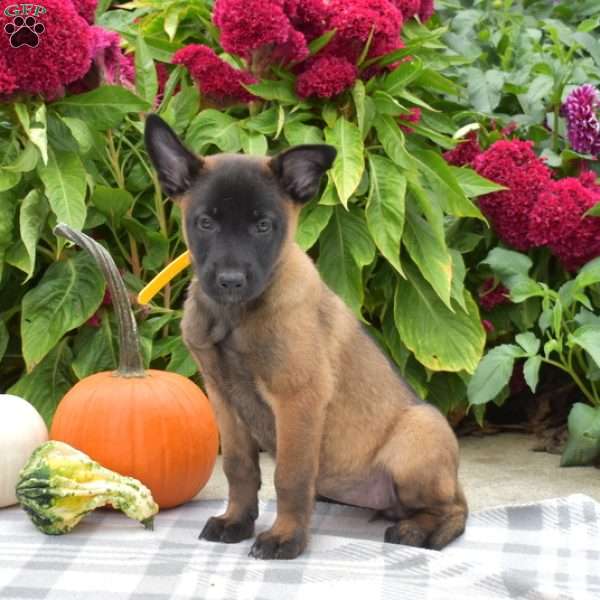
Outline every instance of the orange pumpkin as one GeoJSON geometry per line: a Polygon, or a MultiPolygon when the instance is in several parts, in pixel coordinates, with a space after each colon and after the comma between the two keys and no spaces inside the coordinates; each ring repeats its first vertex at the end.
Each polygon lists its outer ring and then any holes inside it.
{"type": "Polygon", "coordinates": [[[83,247],[93,255],[106,276],[119,324],[120,350],[119,368],[114,372],[100,372],[83,379],[68,392],[59,404],[51,426],[50,438],[65,442],[87,454],[102,465],[123,475],[134,477],[146,485],[161,508],[173,507],[192,499],[208,481],[213,469],[218,449],[218,432],[212,407],[201,389],[188,379],[175,373],[155,370],[144,370],[140,350],[136,324],[123,281],[109,253],[96,242],[84,234],[60,223],[54,231],[83,247]]]}

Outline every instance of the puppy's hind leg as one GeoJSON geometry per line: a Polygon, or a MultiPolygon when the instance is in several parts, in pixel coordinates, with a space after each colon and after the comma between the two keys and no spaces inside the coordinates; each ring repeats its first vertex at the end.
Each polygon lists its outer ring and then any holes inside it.
{"type": "Polygon", "coordinates": [[[384,540],[388,542],[440,550],[464,532],[468,510],[466,500],[457,478],[458,458],[458,446],[453,433],[443,417],[432,406],[420,405],[409,409],[403,416],[394,432],[379,454],[379,460],[393,478],[398,498],[397,505],[384,512],[389,516],[395,514],[401,519],[386,530],[384,540]]]}

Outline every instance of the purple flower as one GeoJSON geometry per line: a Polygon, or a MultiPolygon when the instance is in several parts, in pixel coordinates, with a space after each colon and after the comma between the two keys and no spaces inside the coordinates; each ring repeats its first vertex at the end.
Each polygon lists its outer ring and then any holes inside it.
{"type": "Polygon", "coordinates": [[[570,93],[562,107],[561,114],[566,118],[569,142],[574,150],[581,153],[596,155],[600,153],[600,122],[598,118],[598,112],[600,108],[600,93],[592,84],[585,84],[575,89],[570,93]]]}

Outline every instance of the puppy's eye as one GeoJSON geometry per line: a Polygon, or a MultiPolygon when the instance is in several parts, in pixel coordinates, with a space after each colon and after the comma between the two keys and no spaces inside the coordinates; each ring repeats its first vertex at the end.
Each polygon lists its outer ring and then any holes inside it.
{"type": "Polygon", "coordinates": [[[213,221],[210,217],[205,216],[201,216],[196,218],[196,225],[200,230],[207,231],[212,231],[215,229],[215,225],[213,221]]]}
{"type": "Polygon", "coordinates": [[[273,225],[271,220],[266,218],[262,219],[256,223],[256,231],[259,233],[267,233],[271,231],[273,225]]]}

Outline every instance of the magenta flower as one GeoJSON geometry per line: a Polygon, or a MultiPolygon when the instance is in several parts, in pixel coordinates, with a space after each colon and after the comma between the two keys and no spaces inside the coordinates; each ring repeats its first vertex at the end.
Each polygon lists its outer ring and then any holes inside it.
{"type": "Polygon", "coordinates": [[[249,73],[236,69],[217,56],[212,49],[204,45],[192,44],[177,51],[174,55],[172,60],[173,64],[182,64],[186,66],[192,77],[196,81],[201,92],[211,100],[220,105],[224,105],[239,102],[249,102],[255,98],[241,85],[255,83],[256,79],[249,73]]]}
{"type": "Polygon", "coordinates": [[[398,8],[388,0],[355,0],[351,2],[344,0],[331,0],[329,6],[331,17],[329,24],[329,29],[336,29],[336,35],[327,49],[329,53],[344,57],[351,62],[355,62],[363,50],[373,30],[371,45],[370,57],[379,56],[398,47],[403,20],[402,14],[398,8]]]}
{"type": "Polygon", "coordinates": [[[330,14],[329,9],[324,0],[284,0],[283,9],[290,21],[294,29],[302,33],[308,42],[319,36],[327,31],[330,14]]]}
{"type": "Polygon", "coordinates": [[[542,160],[537,157],[533,150],[531,141],[509,140],[501,140],[496,142],[484,152],[476,156],[472,162],[473,168],[481,175],[509,189],[480,196],[478,202],[483,213],[490,221],[499,238],[518,250],[527,251],[532,245],[529,236],[529,228],[530,214],[538,199],[539,194],[549,186],[551,181],[551,172],[542,160]]]}
{"type": "Polygon", "coordinates": [[[0,56],[5,59],[5,67],[13,76],[2,75],[3,88],[12,87],[14,91],[30,94],[42,94],[48,99],[54,99],[64,93],[64,86],[82,77],[90,69],[92,50],[92,35],[88,23],[78,15],[72,3],[59,0],[44,0],[43,5],[47,12],[35,16],[29,15],[45,28],[39,35],[37,48],[24,44],[14,48],[10,43],[11,36],[5,34],[5,27],[13,24],[13,18],[5,15],[5,9],[12,4],[12,0],[0,0],[0,56]],[[6,84],[11,79],[12,85],[6,84]]]}
{"type": "Polygon", "coordinates": [[[17,84],[16,79],[13,73],[9,68],[4,56],[0,55],[0,100],[3,96],[7,96],[13,93],[17,88],[17,84]]]}
{"type": "Polygon", "coordinates": [[[302,60],[308,56],[308,48],[305,38],[293,28],[291,23],[283,8],[283,0],[216,0],[213,15],[213,21],[220,29],[220,43],[225,51],[236,54],[248,59],[256,52],[260,51],[264,54],[279,50],[276,54],[277,58],[285,57],[289,61],[297,61],[302,60]]]}
{"type": "Polygon", "coordinates": [[[345,58],[330,56],[318,56],[314,59],[307,62],[307,68],[298,77],[296,83],[296,90],[299,96],[303,98],[314,96],[321,98],[330,98],[339,94],[353,85],[357,78],[358,72],[356,66],[345,58]]]}
{"type": "Polygon", "coordinates": [[[585,212],[600,201],[600,192],[590,177],[579,178],[569,177],[556,181],[552,181],[540,194],[537,202],[530,213],[529,239],[536,245],[547,245],[568,271],[576,271],[587,262],[600,255],[600,220],[596,217],[584,216],[585,212]]]}
{"type": "Polygon", "coordinates": [[[598,118],[600,107],[600,94],[596,88],[588,83],[573,90],[568,96],[561,109],[562,115],[566,118],[569,143],[576,152],[596,155],[600,154],[600,122],[598,118]]]}
{"type": "Polygon", "coordinates": [[[444,159],[451,165],[460,167],[470,165],[473,161],[482,151],[478,141],[478,136],[476,131],[470,131],[464,139],[454,148],[443,153],[444,159]]]}
{"type": "Polygon", "coordinates": [[[95,20],[95,14],[97,6],[97,0],[71,0],[71,1],[79,15],[83,17],[89,24],[93,24],[95,20]]]}
{"type": "Polygon", "coordinates": [[[497,306],[508,303],[510,303],[509,290],[503,285],[498,283],[492,278],[487,278],[484,282],[479,291],[479,304],[484,310],[489,311],[493,310],[497,306]]]}

